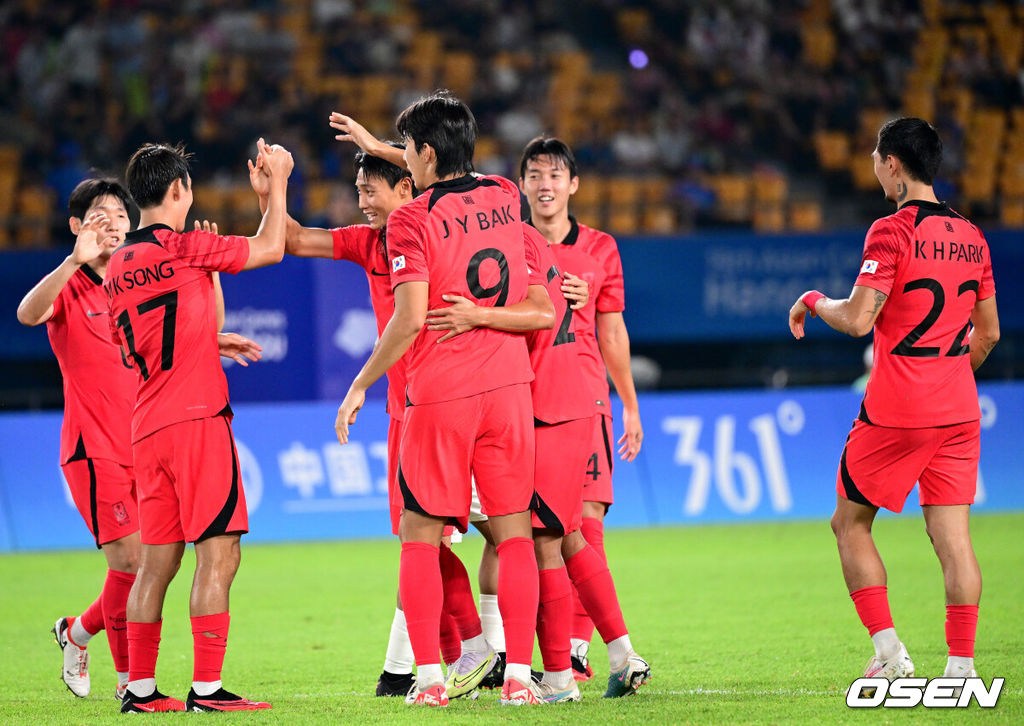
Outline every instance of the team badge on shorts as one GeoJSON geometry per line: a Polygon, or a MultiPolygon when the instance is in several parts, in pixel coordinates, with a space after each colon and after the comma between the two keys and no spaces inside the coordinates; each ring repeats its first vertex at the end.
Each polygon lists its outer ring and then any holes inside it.
{"type": "Polygon", "coordinates": [[[119,501],[113,505],[114,514],[116,519],[119,524],[123,524],[127,522],[129,518],[125,507],[121,501],[119,501]]]}

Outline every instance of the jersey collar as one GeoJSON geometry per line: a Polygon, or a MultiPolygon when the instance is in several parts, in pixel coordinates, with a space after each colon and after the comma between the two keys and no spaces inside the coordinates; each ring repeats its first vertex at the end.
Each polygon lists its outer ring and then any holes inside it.
{"type": "Polygon", "coordinates": [[[579,226],[577,220],[571,214],[569,217],[571,225],[570,230],[566,236],[562,241],[561,244],[566,245],[573,245],[577,243],[579,235],[579,226]]]}
{"type": "Polygon", "coordinates": [[[496,181],[484,178],[478,178],[470,174],[448,180],[437,182],[427,187],[425,192],[430,194],[428,205],[428,212],[445,194],[467,192],[482,186],[499,186],[496,181]]]}
{"type": "Polygon", "coordinates": [[[102,286],[103,280],[91,266],[87,264],[83,264],[79,269],[91,282],[98,286],[102,286]]]}
{"type": "Polygon", "coordinates": [[[115,253],[122,248],[141,243],[145,243],[160,244],[153,233],[157,230],[164,229],[173,231],[171,227],[165,224],[157,223],[130,232],[125,236],[125,240],[115,251],[115,253]]]}

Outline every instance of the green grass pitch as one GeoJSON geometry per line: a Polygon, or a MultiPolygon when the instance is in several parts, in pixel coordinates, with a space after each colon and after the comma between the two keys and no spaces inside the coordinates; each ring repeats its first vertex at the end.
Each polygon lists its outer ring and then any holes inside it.
{"type": "MultiPolygon", "coordinates": [[[[859,674],[870,653],[870,643],[845,592],[831,531],[825,521],[608,531],[607,550],[633,643],[652,666],[653,680],[635,697],[613,701],[600,699],[607,675],[606,655],[596,636],[591,658],[598,676],[583,687],[583,702],[525,710],[499,707],[496,693],[486,693],[476,701],[454,701],[444,713],[408,708],[400,700],[373,698],[393,610],[399,547],[392,541],[243,546],[243,563],[232,592],[232,626],[224,673],[227,688],[274,703],[273,711],[219,715],[177,714],[146,717],[162,722],[201,718],[260,723],[582,723],[874,723],[983,721],[987,723],[1024,723],[1024,536],[1024,514],[977,515],[972,528],[985,579],[976,659],[983,678],[1006,677],[1000,704],[993,710],[851,710],[845,705],[843,691],[859,674]]],[[[104,573],[99,553],[81,552],[0,556],[0,723],[119,723],[110,656],[103,635],[91,642],[93,692],[87,699],[75,699],[59,680],[60,655],[48,631],[57,617],[79,613],[97,593],[104,573]]],[[[921,676],[941,676],[946,656],[942,578],[919,517],[880,519],[874,530],[888,567],[893,618],[921,676]]],[[[169,591],[157,677],[162,691],[184,698],[191,680],[191,640],[186,608],[193,556],[187,552],[183,570],[169,591]]],[[[473,573],[479,554],[478,536],[456,548],[473,573]]]]}

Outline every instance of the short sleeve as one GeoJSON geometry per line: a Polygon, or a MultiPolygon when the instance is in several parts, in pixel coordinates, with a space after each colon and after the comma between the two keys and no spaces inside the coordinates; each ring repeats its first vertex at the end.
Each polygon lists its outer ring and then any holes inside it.
{"type": "Polygon", "coordinates": [[[66,313],[67,305],[65,297],[70,294],[70,284],[67,284],[59,293],[52,304],[53,310],[52,314],[47,322],[60,322],[64,317],[66,313]]]}
{"type": "Polygon", "coordinates": [[[427,232],[416,210],[411,209],[407,206],[392,213],[389,218],[387,232],[387,248],[392,289],[405,282],[416,281],[429,281],[429,273],[426,256],[427,232]]]}
{"type": "Polygon", "coordinates": [[[249,243],[247,237],[228,235],[217,235],[200,229],[182,234],[156,232],[157,238],[168,252],[182,260],[191,267],[206,271],[216,271],[235,274],[242,270],[249,256],[249,243]]]}
{"type": "Polygon", "coordinates": [[[333,260],[345,260],[355,262],[368,271],[371,270],[374,247],[379,237],[379,233],[366,225],[353,225],[344,227],[331,229],[333,248],[333,260]]]}
{"type": "Polygon", "coordinates": [[[596,298],[596,311],[600,313],[609,312],[622,312],[625,308],[624,282],[620,256],[614,239],[608,236],[606,241],[608,246],[603,250],[600,259],[604,274],[604,280],[596,298]]]}
{"type": "Polygon", "coordinates": [[[523,224],[525,256],[528,270],[528,285],[547,285],[547,271],[544,266],[541,245],[547,245],[546,240],[533,228],[528,225],[523,224]]]}
{"type": "Polygon", "coordinates": [[[855,285],[870,287],[886,295],[890,295],[896,274],[896,270],[899,254],[895,231],[891,220],[885,218],[874,221],[866,236],[861,267],[855,285]]]}
{"type": "Polygon", "coordinates": [[[988,244],[979,230],[979,235],[985,243],[984,246],[984,257],[983,270],[977,297],[978,300],[986,299],[996,294],[993,273],[991,263],[991,252],[988,244]]]}

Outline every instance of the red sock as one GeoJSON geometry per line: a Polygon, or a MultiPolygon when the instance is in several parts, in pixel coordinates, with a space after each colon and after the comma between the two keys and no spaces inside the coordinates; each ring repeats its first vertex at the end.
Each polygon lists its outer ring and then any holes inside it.
{"type": "MultiPolygon", "coordinates": [[[[588,642],[592,639],[594,628],[594,623],[574,587],[573,592],[574,610],[571,629],[571,637],[584,640],[588,642]]],[[[603,520],[592,517],[583,517],[582,522],[581,532],[586,542],[596,551],[603,561],[607,562],[604,547],[603,520]]]]}
{"type": "MultiPolygon", "coordinates": [[[[93,635],[97,634],[104,629],[103,595],[102,590],[100,595],[77,619],[85,630],[93,635]]],[[[70,634],[70,627],[76,620],[69,618],[68,625],[70,634]]]]}
{"type": "Polygon", "coordinates": [[[572,614],[569,609],[571,586],[565,566],[555,569],[547,569],[539,571],[539,608],[537,622],[537,634],[545,672],[558,672],[570,669],[570,627],[572,614]]]}
{"type": "Polygon", "coordinates": [[[150,678],[155,678],[155,669],[161,636],[162,621],[147,623],[127,621],[127,638],[128,642],[130,671],[129,680],[133,681],[150,678]]]}
{"type": "Polygon", "coordinates": [[[136,574],[109,570],[101,597],[107,638],[116,672],[128,672],[129,662],[126,619],[126,604],[132,586],[136,578],[136,574]]]}
{"type": "Polygon", "coordinates": [[[859,617],[871,636],[882,630],[894,627],[887,598],[887,586],[871,586],[859,589],[850,593],[859,617]]]}
{"type": "Polygon", "coordinates": [[[440,624],[440,643],[441,657],[446,664],[453,664],[461,656],[461,640],[455,619],[448,611],[443,609],[440,624]]]}
{"type": "Polygon", "coordinates": [[[567,560],[566,565],[570,578],[604,642],[606,643],[628,634],[621,611],[613,581],[605,561],[592,546],[588,545],[567,560]]]}
{"type": "Polygon", "coordinates": [[[945,627],[947,643],[949,647],[948,655],[952,656],[973,658],[979,607],[975,605],[947,605],[945,627]]]}
{"type": "Polygon", "coordinates": [[[194,662],[193,681],[202,682],[211,682],[220,680],[226,649],[230,620],[229,612],[225,612],[201,616],[190,617],[193,636],[194,650],[194,662]]]}
{"type": "Polygon", "coordinates": [[[444,596],[444,611],[448,612],[456,623],[460,640],[468,640],[482,633],[481,621],[477,611],[469,577],[463,564],[450,548],[443,544],[440,546],[439,560],[444,596]]]}
{"type": "Polygon", "coordinates": [[[439,634],[443,595],[443,589],[439,564],[439,548],[419,541],[402,543],[399,578],[400,597],[405,614],[408,633],[417,665],[428,665],[439,664],[439,634]]]}
{"type": "Polygon", "coordinates": [[[503,622],[506,644],[506,662],[513,664],[530,664],[532,660],[539,596],[539,576],[533,540],[526,537],[512,537],[496,546],[499,562],[498,585],[498,603],[503,622]]]}

